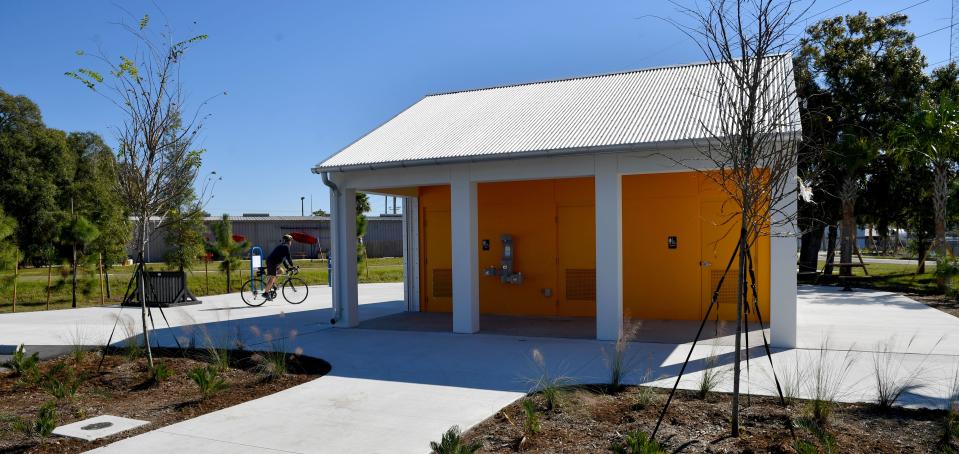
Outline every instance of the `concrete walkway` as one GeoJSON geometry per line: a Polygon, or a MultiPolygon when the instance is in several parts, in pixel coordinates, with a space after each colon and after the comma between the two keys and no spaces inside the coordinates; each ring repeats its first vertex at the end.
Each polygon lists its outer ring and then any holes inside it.
{"type": "MultiPolygon", "coordinates": [[[[278,304],[246,311],[236,296],[211,297],[202,305],[177,309],[167,314],[177,328],[160,332],[160,341],[171,344],[174,333],[183,340],[198,332],[218,343],[241,341],[257,348],[283,347],[326,359],[334,366],[329,375],[279,393],[143,434],[103,448],[102,452],[165,452],[177,449],[210,452],[422,452],[450,426],[471,427],[520,396],[545,372],[580,383],[608,382],[607,358],[613,355],[613,344],[594,340],[495,334],[458,335],[447,332],[402,331],[385,329],[330,329],[329,291],[319,287],[301,307],[278,304]],[[531,360],[535,349],[546,359],[542,365],[531,360]]],[[[773,360],[781,381],[798,395],[810,396],[812,377],[818,369],[841,372],[838,401],[871,401],[874,397],[873,360],[885,361],[894,375],[920,377],[902,400],[909,406],[945,407],[950,383],[959,369],[959,341],[959,319],[896,294],[874,291],[841,292],[832,288],[802,286],[799,293],[799,348],[774,352],[773,360]]],[[[56,343],[57,329],[69,330],[81,325],[102,336],[115,309],[95,309],[100,315],[80,314],[85,310],[0,316],[0,344],[12,344],[27,335],[33,342],[56,343]]],[[[691,345],[687,343],[632,342],[625,355],[629,367],[625,382],[672,386],[691,345]]],[[[405,311],[400,284],[373,284],[360,287],[360,319],[369,320],[405,311]]],[[[680,387],[695,388],[707,364],[705,357],[715,356],[719,368],[730,369],[732,358],[729,339],[718,338],[696,348],[680,387]]],[[[775,392],[768,361],[755,341],[761,333],[750,335],[750,374],[744,377],[744,388],[757,395],[775,392]]],[[[732,389],[728,374],[719,390],[732,389]]]]}

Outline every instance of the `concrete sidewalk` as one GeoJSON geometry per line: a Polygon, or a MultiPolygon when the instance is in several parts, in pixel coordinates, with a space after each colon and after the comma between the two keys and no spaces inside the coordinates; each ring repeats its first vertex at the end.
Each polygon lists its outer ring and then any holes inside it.
{"type": "MultiPolygon", "coordinates": [[[[606,358],[612,354],[613,344],[594,340],[493,334],[459,335],[446,332],[399,331],[382,329],[332,329],[324,323],[329,317],[328,305],[316,300],[310,310],[262,315],[213,320],[198,327],[186,326],[175,329],[179,337],[197,329],[216,334],[245,333],[249,344],[268,344],[282,339],[283,347],[326,359],[334,367],[329,375],[282,392],[153,431],[103,448],[101,452],[165,452],[176,448],[207,452],[427,452],[429,440],[436,440],[452,424],[467,429],[525,393],[543,371],[531,358],[535,349],[543,355],[548,373],[580,383],[608,382],[609,375],[606,358]]],[[[948,384],[959,368],[959,344],[949,336],[959,332],[959,319],[899,295],[874,291],[841,292],[832,288],[802,286],[799,293],[799,348],[774,352],[773,360],[781,380],[811,381],[807,375],[820,364],[849,369],[838,399],[845,401],[872,401],[874,394],[873,362],[878,350],[889,349],[887,357],[899,375],[921,370],[923,379],[903,397],[904,405],[942,407],[948,402],[948,384]]],[[[629,343],[627,383],[645,382],[659,386],[672,386],[689,350],[689,343],[629,343]]],[[[361,319],[368,320],[405,310],[400,284],[361,285],[361,319]]],[[[706,366],[705,358],[714,354],[722,368],[732,367],[732,352],[726,341],[697,346],[680,387],[695,388],[706,366]]],[[[755,343],[751,343],[750,375],[744,377],[744,386],[750,393],[771,395],[774,391],[769,363],[755,343]]],[[[4,341],[8,321],[0,315],[0,340],[4,341]]],[[[732,389],[728,375],[719,390],[732,389]]],[[[169,343],[174,335],[165,331],[160,338],[169,343]]],[[[809,388],[799,388],[800,394],[809,396],[809,388]]],[[[58,326],[73,327],[64,320],[58,326]]],[[[181,308],[190,313],[199,309],[181,308]]]]}

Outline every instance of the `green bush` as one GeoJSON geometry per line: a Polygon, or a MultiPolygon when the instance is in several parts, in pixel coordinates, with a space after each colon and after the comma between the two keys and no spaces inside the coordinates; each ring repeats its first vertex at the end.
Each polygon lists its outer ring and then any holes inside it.
{"type": "Polygon", "coordinates": [[[462,437],[459,427],[454,425],[446,432],[443,435],[440,442],[430,441],[430,448],[434,454],[472,454],[481,448],[482,444],[475,442],[466,442],[462,437]]]}
{"type": "Polygon", "coordinates": [[[20,432],[29,437],[37,436],[46,437],[50,436],[56,427],[58,421],[56,401],[48,401],[41,406],[36,417],[31,421],[18,418],[12,422],[11,427],[14,430],[20,432]]]}
{"type": "Polygon", "coordinates": [[[156,362],[153,367],[148,367],[148,380],[152,383],[156,384],[164,381],[170,378],[173,374],[173,370],[169,368],[168,364],[161,362],[156,362]]]}
{"type": "Polygon", "coordinates": [[[612,447],[613,452],[619,454],[662,454],[666,453],[663,447],[658,443],[650,439],[649,435],[641,431],[635,431],[627,434],[623,443],[612,447]]]}
{"type": "Polygon", "coordinates": [[[9,369],[13,372],[13,376],[37,376],[39,358],[38,353],[35,352],[28,356],[25,353],[23,344],[20,344],[13,354],[10,360],[3,362],[2,366],[9,369]]]}
{"type": "Polygon", "coordinates": [[[530,437],[540,432],[541,428],[539,418],[539,414],[532,399],[527,398],[523,400],[522,405],[525,417],[523,426],[526,437],[530,437]]]}
{"type": "Polygon", "coordinates": [[[223,377],[219,375],[220,371],[213,365],[209,365],[205,367],[198,367],[193,369],[188,373],[188,377],[197,385],[204,398],[210,397],[228,388],[228,385],[223,377]]]}
{"type": "Polygon", "coordinates": [[[78,391],[83,381],[83,377],[76,374],[74,370],[66,366],[66,364],[61,362],[54,365],[47,372],[43,373],[39,381],[41,388],[57,400],[62,400],[67,398],[73,399],[78,391]]]}

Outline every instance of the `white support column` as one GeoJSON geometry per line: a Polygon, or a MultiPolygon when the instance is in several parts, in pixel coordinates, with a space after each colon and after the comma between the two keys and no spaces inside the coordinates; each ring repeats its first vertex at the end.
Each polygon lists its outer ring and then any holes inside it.
{"type": "Polygon", "coordinates": [[[451,209],[452,273],[453,295],[452,301],[453,329],[454,333],[474,333],[479,331],[479,281],[477,231],[477,187],[475,182],[470,181],[469,167],[462,166],[451,169],[451,209]]]}
{"type": "Polygon", "coordinates": [[[404,297],[408,311],[415,312],[420,311],[419,288],[419,240],[418,203],[416,197],[403,197],[403,244],[404,288],[404,297]]]}
{"type": "Polygon", "coordinates": [[[331,226],[332,230],[332,239],[331,243],[333,258],[334,277],[333,284],[333,303],[338,309],[338,319],[335,326],[343,328],[355,327],[359,324],[358,311],[356,233],[356,218],[355,189],[341,188],[338,196],[333,197],[331,226]]]}
{"type": "Polygon", "coordinates": [[[618,340],[622,332],[623,319],[622,252],[622,201],[621,178],[619,172],[617,155],[597,155],[595,162],[595,218],[596,226],[595,233],[596,243],[595,247],[596,261],[596,334],[598,340],[618,340]]]}
{"type": "MultiPolygon", "coordinates": [[[[770,308],[769,323],[772,346],[780,348],[796,348],[797,341],[797,250],[795,218],[798,201],[793,195],[782,202],[778,211],[773,214],[773,225],[780,224],[774,228],[770,240],[770,308]],[[790,220],[787,225],[782,225],[785,218],[790,220]]],[[[796,174],[795,168],[791,174],[796,174]]]]}

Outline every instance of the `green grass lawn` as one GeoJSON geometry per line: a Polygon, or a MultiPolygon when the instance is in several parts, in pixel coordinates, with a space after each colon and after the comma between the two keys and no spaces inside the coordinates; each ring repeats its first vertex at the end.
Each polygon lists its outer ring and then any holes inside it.
{"type": "MultiPolygon", "coordinates": [[[[853,275],[849,280],[852,286],[899,292],[927,294],[936,294],[941,293],[937,286],[934,273],[935,265],[926,265],[926,273],[916,274],[916,263],[904,264],[865,263],[869,274],[867,277],[862,268],[853,268],[853,275]]],[[[810,279],[800,279],[803,283],[838,284],[838,266],[832,276],[820,276],[810,279]]],[[[820,261],[818,265],[819,270],[823,269],[825,262],[820,261]]]]}
{"type": "MultiPolygon", "coordinates": [[[[47,290],[48,270],[44,268],[27,268],[21,270],[17,278],[17,312],[43,310],[47,309],[47,290]]],[[[195,296],[227,293],[226,274],[219,270],[220,262],[210,262],[206,272],[202,262],[187,271],[188,287],[195,296]]],[[[375,258],[360,264],[358,276],[361,283],[384,282],[403,282],[402,258],[375,258]]],[[[72,303],[69,267],[52,267],[49,309],[70,308],[72,303]]],[[[98,275],[95,268],[81,269],[78,275],[78,289],[77,293],[78,307],[96,306],[100,304],[100,289],[98,275]]],[[[310,285],[324,285],[328,283],[327,262],[323,260],[302,260],[294,260],[300,268],[299,276],[310,285]]],[[[104,302],[108,304],[117,303],[122,299],[134,266],[117,266],[111,268],[109,281],[111,298],[107,299],[104,292],[104,302]]],[[[0,272],[0,313],[13,312],[13,272],[0,272]]],[[[231,273],[232,292],[238,291],[240,285],[250,277],[249,262],[244,260],[242,268],[231,273]]],[[[164,264],[148,264],[148,270],[167,270],[164,264]]]]}

